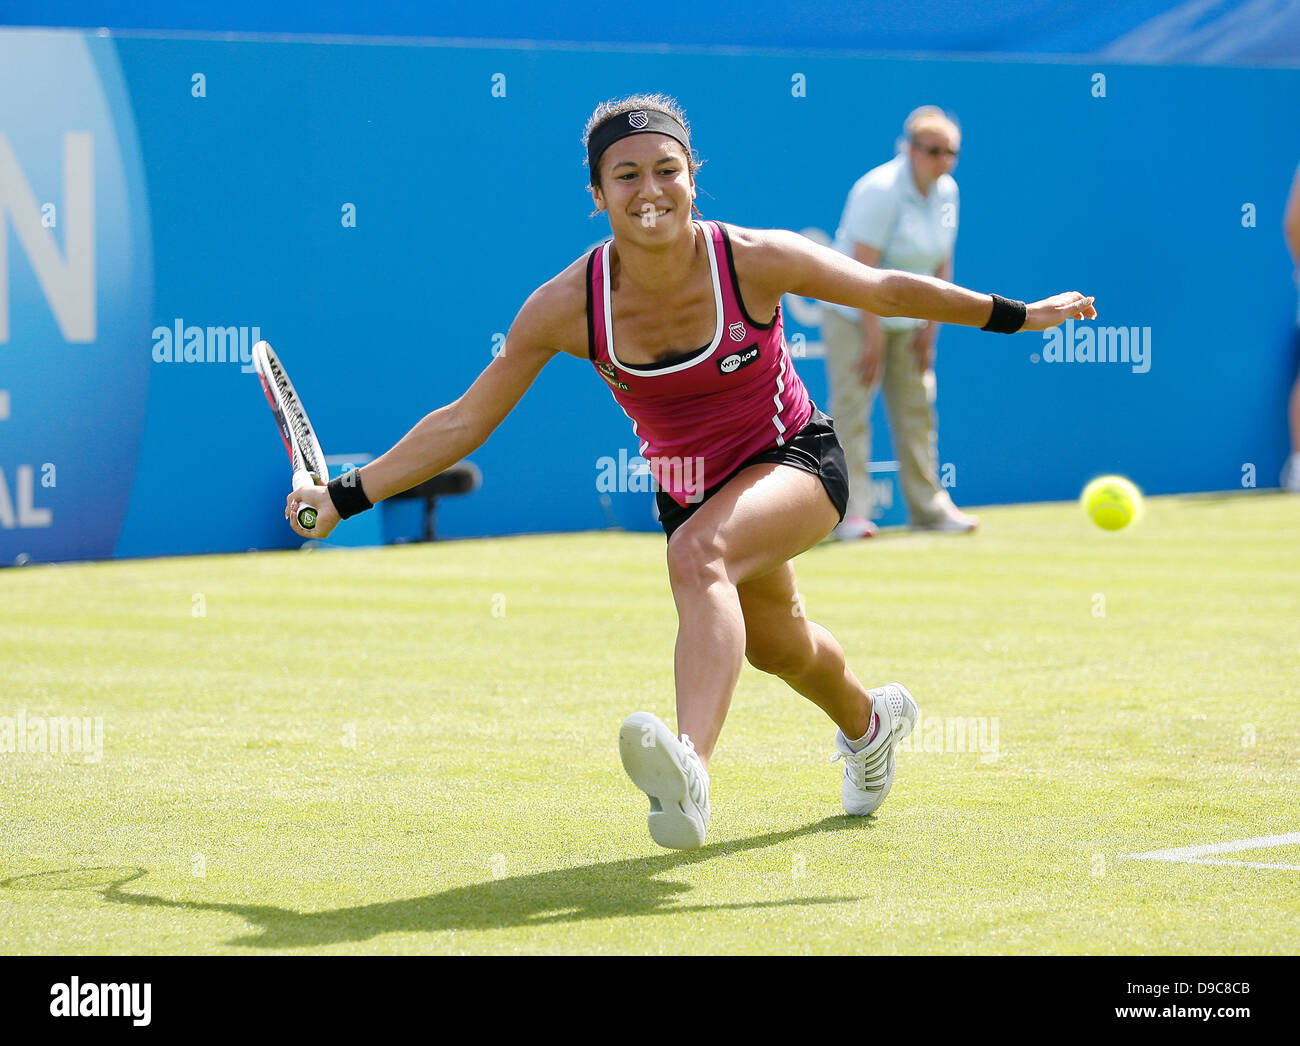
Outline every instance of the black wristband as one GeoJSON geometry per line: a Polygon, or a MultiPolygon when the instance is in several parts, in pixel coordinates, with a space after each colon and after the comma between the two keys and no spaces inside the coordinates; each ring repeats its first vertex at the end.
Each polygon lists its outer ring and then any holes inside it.
{"type": "Polygon", "coordinates": [[[1027,306],[1024,302],[1005,298],[996,294],[992,294],[993,307],[990,319],[980,330],[1009,334],[1018,332],[1023,327],[1027,317],[1027,306]]]}
{"type": "Polygon", "coordinates": [[[353,470],[330,481],[327,488],[332,501],[341,519],[345,520],[374,506],[363,490],[359,469],[353,470]]]}

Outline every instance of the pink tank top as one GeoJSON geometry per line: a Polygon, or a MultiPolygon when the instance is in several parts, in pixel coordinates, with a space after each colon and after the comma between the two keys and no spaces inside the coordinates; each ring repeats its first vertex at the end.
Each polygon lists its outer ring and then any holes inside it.
{"type": "Polygon", "coordinates": [[[701,500],[704,491],[726,480],[749,457],[784,443],[811,420],[813,407],[806,389],[793,367],[784,339],[780,305],[769,324],[756,323],[743,309],[726,228],[718,222],[700,222],[709,256],[717,320],[713,341],[700,349],[651,365],[627,365],[618,359],[612,331],[608,240],[590,254],[587,269],[587,311],[590,358],[633,424],[633,430],[658,486],[682,506],[701,500]]]}

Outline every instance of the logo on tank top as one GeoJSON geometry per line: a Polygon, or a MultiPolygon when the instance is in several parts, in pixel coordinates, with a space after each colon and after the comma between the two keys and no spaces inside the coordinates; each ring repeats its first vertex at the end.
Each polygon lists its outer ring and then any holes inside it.
{"type": "Polygon", "coordinates": [[[733,341],[740,342],[744,339],[746,332],[745,326],[742,322],[736,321],[729,325],[728,329],[729,335],[733,341]]]}
{"type": "Polygon", "coordinates": [[[628,114],[628,122],[631,128],[636,129],[644,129],[648,124],[648,116],[646,112],[642,111],[633,111],[628,114]]]}
{"type": "Polygon", "coordinates": [[[610,362],[601,362],[597,363],[597,367],[602,376],[613,386],[623,391],[630,391],[630,386],[626,383],[618,379],[617,373],[614,367],[610,362]]]}
{"type": "Polygon", "coordinates": [[[733,373],[738,370],[753,363],[760,357],[760,347],[756,344],[742,350],[731,354],[718,361],[719,372],[725,375],[733,373]]]}

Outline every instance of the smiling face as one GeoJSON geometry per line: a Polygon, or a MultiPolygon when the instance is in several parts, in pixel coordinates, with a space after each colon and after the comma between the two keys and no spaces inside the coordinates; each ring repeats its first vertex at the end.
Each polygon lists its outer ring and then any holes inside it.
{"type": "Polygon", "coordinates": [[[607,211],[615,237],[649,245],[671,242],[690,226],[692,202],[697,194],[683,145],[664,134],[644,133],[630,135],[612,144],[599,160],[599,185],[591,188],[597,208],[607,211]]]}

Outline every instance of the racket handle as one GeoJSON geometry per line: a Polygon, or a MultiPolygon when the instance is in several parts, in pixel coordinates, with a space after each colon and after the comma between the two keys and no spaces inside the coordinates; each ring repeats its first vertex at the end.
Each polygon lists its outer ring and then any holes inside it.
{"type": "MultiPolygon", "coordinates": [[[[296,512],[297,521],[304,530],[313,530],[316,524],[318,513],[314,507],[304,504],[300,504],[296,512]]],[[[293,486],[295,490],[305,487],[309,487],[317,485],[311,474],[304,470],[298,470],[293,473],[293,486]]]]}

